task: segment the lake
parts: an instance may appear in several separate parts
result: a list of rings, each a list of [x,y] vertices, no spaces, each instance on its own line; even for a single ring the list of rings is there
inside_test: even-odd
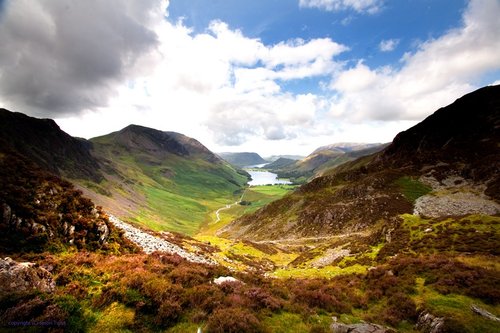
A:
[[[288,179],[278,179],[277,174],[264,170],[260,171],[253,169],[248,169],[244,169],[252,176],[252,180],[247,183],[251,186],[259,185],[263,185],[272,184],[272,185],[279,184],[292,184]],[[265,166],[265,164],[255,166],[249,166],[249,168],[259,168]]]

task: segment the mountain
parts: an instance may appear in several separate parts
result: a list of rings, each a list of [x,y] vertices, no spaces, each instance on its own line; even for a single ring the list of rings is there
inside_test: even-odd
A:
[[[377,147],[381,145],[381,143],[360,143],[342,142],[338,142],[340,143],[336,143],[320,147],[315,150],[311,155],[313,155],[322,151],[331,150],[329,151],[338,152],[340,151],[345,153],[359,151]]]
[[[238,171],[217,156],[196,140],[175,132],[166,132],[135,125],[131,125],[119,131],[103,136],[91,139],[93,156],[102,164],[105,180],[99,183],[79,183],[84,193],[115,215],[124,217],[155,230],[168,230],[191,234],[195,233],[202,224],[209,221],[209,214],[228,201],[233,201],[248,180],[247,173]]]
[[[239,167],[243,167],[261,164],[267,163],[267,161],[262,158],[259,154],[252,152],[238,152],[234,153],[230,152],[225,152],[218,155],[228,162],[235,166]]]
[[[210,213],[228,202],[233,201],[249,179],[245,171],[237,170],[214,154],[196,140],[178,133],[160,131],[135,125],[131,125],[117,132],[89,140],[74,138],[61,130],[53,120],[35,118],[1,109],[0,114],[0,141],[3,147],[23,156],[45,171],[59,175],[73,182],[77,188],[108,212],[120,217],[126,218],[155,230],[169,230],[192,234],[196,232],[201,224],[210,221]]]
[[[277,170],[282,169],[291,165],[295,163],[296,161],[297,160],[281,157],[279,157],[279,158],[268,164],[265,167],[270,170]]]
[[[98,162],[91,154],[92,147],[91,143],[83,139],[74,138],[62,131],[54,121],[50,119],[38,119],[27,116],[21,113],[11,112],[5,109],[0,109],[0,142],[3,147],[9,147],[11,150],[16,151],[32,160],[45,169],[51,172],[68,178],[79,179],[89,179],[96,182],[102,181],[103,177]]]
[[[267,161],[273,162],[281,158],[293,160],[300,160],[304,158],[306,156],[296,155],[273,155],[269,157],[267,157],[263,158]]]
[[[304,183],[307,179],[318,176],[339,165],[357,158],[363,156],[372,154],[381,150],[387,146],[387,144],[345,143],[337,143],[325,146],[316,149],[313,153],[300,160],[291,162],[283,161],[279,164],[268,164],[265,168],[277,173],[280,178],[289,178],[296,183]]]
[[[386,230],[401,222],[401,215],[414,213],[418,216],[441,218],[449,216],[467,216],[473,214],[497,215],[500,211],[499,201],[500,163],[500,86],[484,88],[460,98],[452,104],[439,110],[417,125],[397,135],[392,143],[381,152],[345,164],[333,170],[329,175],[317,178],[306,184],[290,195],[269,205],[253,214],[241,217],[224,229],[224,235],[252,240],[270,240],[282,238],[318,237],[340,234],[362,232],[373,232],[374,225]]]

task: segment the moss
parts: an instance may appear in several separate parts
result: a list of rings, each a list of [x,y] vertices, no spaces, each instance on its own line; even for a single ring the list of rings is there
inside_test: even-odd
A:
[[[411,202],[414,202],[420,197],[427,194],[432,191],[432,188],[419,182],[419,181],[407,176],[405,176],[398,179],[394,182],[399,188],[405,197],[407,199]]]
[[[133,332],[132,326],[134,322],[135,316],[135,310],[127,307],[125,305],[115,302],[114,302],[98,315],[96,323],[90,328],[89,332],[93,333],[110,332]]]
[[[335,266],[327,266],[320,268],[293,268],[279,269],[272,273],[272,276],[280,278],[330,278],[341,275],[354,274],[362,274],[367,272],[368,266],[364,266],[356,264],[356,265],[345,267],[347,268],[342,268]]]

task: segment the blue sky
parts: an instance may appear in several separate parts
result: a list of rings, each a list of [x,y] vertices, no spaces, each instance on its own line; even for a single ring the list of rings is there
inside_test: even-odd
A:
[[[314,7],[302,7],[297,1],[283,0],[263,0],[253,1],[219,0],[209,2],[202,0],[171,0],[169,6],[169,19],[173,21],[182,20],[185,25],[191,27],[194,33],[204,33],[212,21],[218,20],[227,23],[231,29],[240,30],[246,36],[259,39],[265,44],[270,45],[297,38],[308,40],[327,37],[348,46],[349,50],[339,55],[337,59],[353,66],[360,60],[370,67],[376,67],[389,65],[396,67],[402,66],[399,61],[405,52],[414,51],[419,42],[440,36],[449,30],[460,26],[463,12],[468,1],[462,0],[424,0],[380,1],[380,9],[373,13],[360,12],[348,7],[342,10],[335,11]],[[320,77],[312,79],[282,83],[284,87],[295,93],[318,92]],[[388,50],[382,51],[380,44],[387,41]]]
[[[253,1],[219,0],[207,2],[206,0],[171,0],[169,7],[169,19],[174,20],[183,19],[186,25],[193,28],[195,33],[204,33],[212,20],[220,20],[225,22],[233,29],[240,29],[245,36],[261,39],[265,44],[274,44],[288,39],[301,38],[307,40],[317,38],[328,37],[342,44],[349,45],[350,51],[339,58],[351,61],[362,58],[369,66],[378,66],[396,63],[406,51],[414,49],[416,42],[438,37],[449,30],[460,26],[462,14],[467,1],[461,0],[413,0],[383,1],[381,9],[372,14],[356,11],[350,8],[338,11],[329,11],[318,8],[299,7],[298,1],[284,0],[261,0]],[[379,48],[380,41],[394,39],[400,41],[393,52],[381,52]]]
[[[417,123],[439,108],[484,85],[500,83],[500,0],[169,0],[119,0],[72,2],[64,0],[1,0],[0,44],[0,106],[34,116],[55,118],[62,129],[73,135],[88,138],[118,130],[132,123],[182,133],[197,139],[214,151],[255,151],[263,155],[284,154],[308,154],[320,146],[337,142],[389,142],[399,132]]]

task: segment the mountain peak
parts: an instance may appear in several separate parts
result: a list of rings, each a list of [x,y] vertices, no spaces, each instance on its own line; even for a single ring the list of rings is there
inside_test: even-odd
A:
[[[40,119],[28,116],[18,112],[14,112],[4,109],[0,109],[0,139],[1,145],[16,151],[31,159],[45,169],[54,173],[72,178],[88,178],[98,181],[102,178],[97,161],[90,155],[91,144],[87,141],[83,139],[74,138],[60,129],[54,120],[50,119]]]

